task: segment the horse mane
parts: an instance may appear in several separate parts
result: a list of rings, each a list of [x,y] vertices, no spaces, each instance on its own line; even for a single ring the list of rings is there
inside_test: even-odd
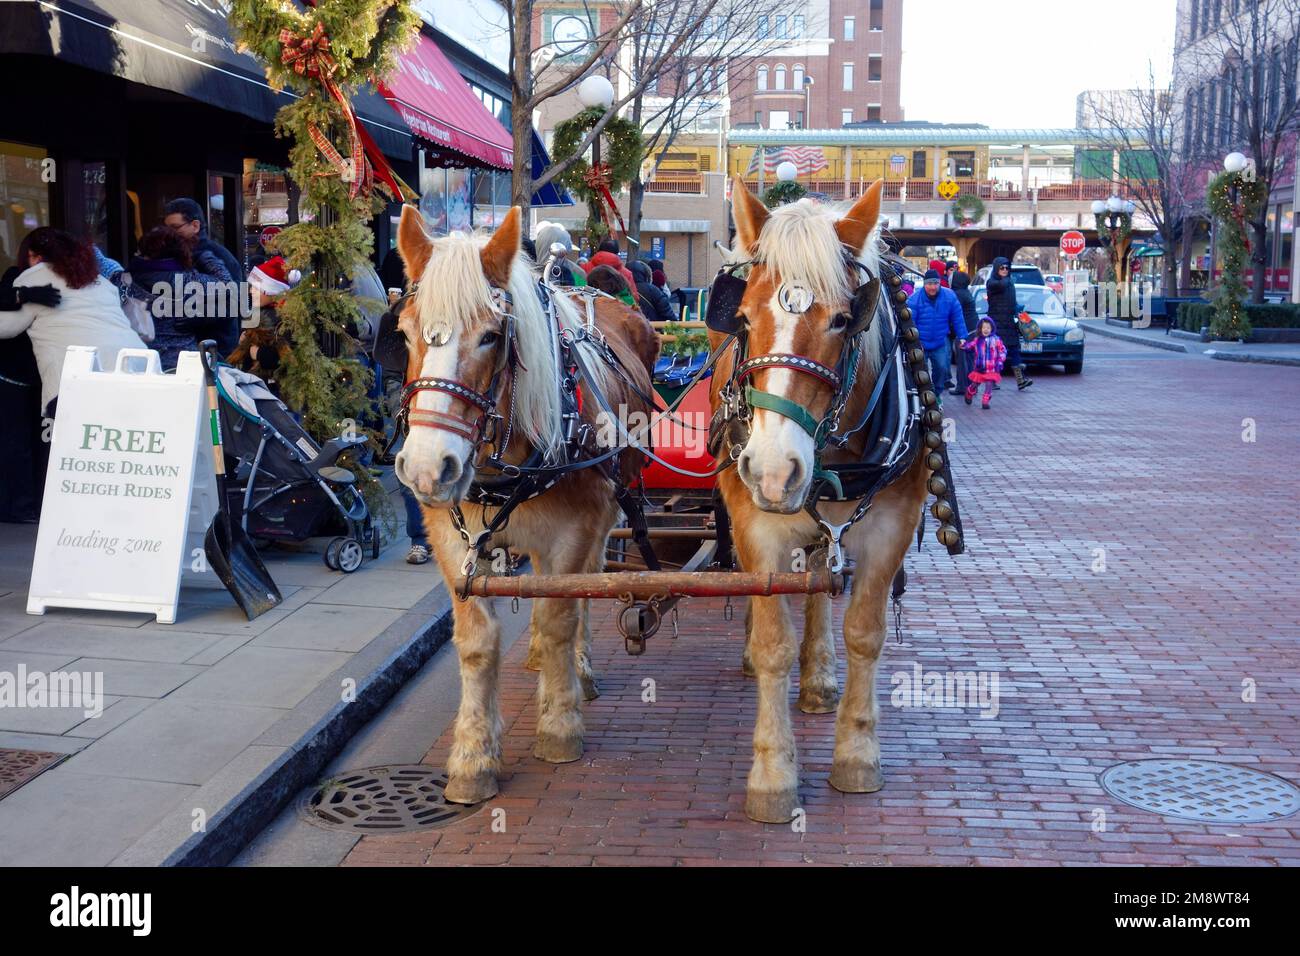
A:
[[[512,302],[518,350],[525,367],[516,371],[515,422],[532,446],[552,460],[563,446],[556,333],[539,299],[536,280],[523,253],[517,253],[512,263],[508,289]],[[481,315],[494,308],[491,290],[482,270],[480,252],[488,236],[456,233],[435,240],[414,300],[423,332],[441,335],[471,330]]]
[[[756,258],[782,280],[798,282],[809,288],[819,302],[844,303],[851,299],[857,277],[844,266],[844,247],[835,229],[835,223],[841,216],[833,209],[807,198],[775,208],[764,224],[757,241]],[[881,357],[881,321],[888,308],[888,289],[884,289],[880,298],[876,319],[863,338],[862,360],[873,374],[878,373]],[[876,276],[880,276],[879,224],[876,224],[862,250],[854,250],[858,259]]]

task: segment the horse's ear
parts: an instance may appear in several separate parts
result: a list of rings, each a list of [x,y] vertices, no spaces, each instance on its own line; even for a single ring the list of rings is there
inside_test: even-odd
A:
[[[876,225],[879,217],[883,187],[883,180],[879,179],[872,184],[844,217],[835,224],[836,232],[842,243],[856,254],[862,249],[869,235]]]
[[[491,284],[504,289],[508,284],[513,263],[520,248],[521,226],[521,215],[519,207],[513,206],[480,252],[481,268]]]
[[[398,230],[397,249],[403,261],[408,280],[413,283],[419,281],[428,263],[431,253],[432,241],[425,231],[419,211],[413,205],[403,204]]]
[[[733,180],[732,194],[734,219],[736,224],[737,236],[740,247],[749,255],[753,254],[760,233],[770,214],[761,201],[750,192],[740,176],[735,176]]]

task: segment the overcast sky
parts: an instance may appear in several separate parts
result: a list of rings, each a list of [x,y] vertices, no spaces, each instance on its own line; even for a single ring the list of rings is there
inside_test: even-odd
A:
[[[1176,0],[904,0],[902,102],[905,120],[982,123],[994,127],[1073,127],[1076,97],[1082,90],[1146,87],[1150,61],[1159,83],[1167,83],[1171,69]]]

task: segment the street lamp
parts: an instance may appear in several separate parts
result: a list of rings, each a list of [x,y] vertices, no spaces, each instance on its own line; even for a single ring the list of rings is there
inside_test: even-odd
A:
[[[581,81],[577,90],[579,101],[585,109],[595,109],[608,110],[614,101],[615,95],[614,87],[608,78],[600,74],[592,74]],[[608,184],[607,171],[603,169],[600,152],[600,135],[598,134],[592,139],[592,158],[590,174],[595,182],[603,179]],[[602,199],[597,195],[596,202],[601,203]]]
[[[1091,208],[1097,219],[1097,233],[1101,246],[1107,251],[1117,284],[1127,286],[1129,239],[1128,234],[1131,230],[1132,217],[1137,205],[1114,194],[1106,200],[1093,201]]]
[[[812,128],[810,108],[810,97],[811,91],[814,81],[811,76],[805,75],[802,81],[805,99],[805,105],[804,116],[802,125],[804,129]]]
[[[787,160],[782,162],[777,166],[776,173],[777,179],[782,182],[793,181],[797,178],[798,170],[794,163]]]

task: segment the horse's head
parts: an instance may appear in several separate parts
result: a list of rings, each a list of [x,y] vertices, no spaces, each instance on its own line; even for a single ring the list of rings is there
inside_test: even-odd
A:
[[[877,181],[842,219],[808,199],[770,211],[738,180],[732,186],[738,250],[753,263],[738,310],[747,330],[747,360],[740,366],[738,378],[753,414],[749,437],[737,461],[738,474],[762,510],[790,514],[802,508],[813,479],[818,442],[824,442],[830,414],[847,371],[852,342],[869,325],[869,332],[858,339],[863,361],[873,367],[879,360],[879,325],[870,321],[877,305],[877,296],[865,294],[868,280],[854,260],[861,261],[878,275],[878,257],[867,241],[877,224],[883,183]]]
[[[385,346],[388,365],[405,359],[405,387],[403,398],[408,434],[396,461],[396,475],[424,505],[450,507],[463,497],[475,477],[476,456],[494,415],[513,416],[514,436],[549,451],[558,439],[558,400],[548,398],[554,384],[536,382],[555,369],[543,360],[532,375],[525,369],[546,346],[547,328],[531,275],[519,257],[520,212],[513,207],[490,239],[459,234],[431,240],[413,206],[403,207],[396,243],[414,292],[404,299],[396,329],[376,347]]]

